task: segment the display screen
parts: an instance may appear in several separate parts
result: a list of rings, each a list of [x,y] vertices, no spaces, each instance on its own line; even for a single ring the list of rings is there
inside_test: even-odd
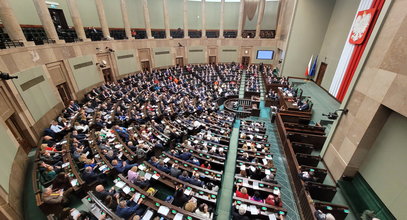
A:
[[[259,50],[257,51],[257,55],[256,59],[265,60],[269,60],[273,59],[274,51],[270,50]]]

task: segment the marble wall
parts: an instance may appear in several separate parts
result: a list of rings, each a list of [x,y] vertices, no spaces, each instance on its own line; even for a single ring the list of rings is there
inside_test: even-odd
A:
[[[394,111],[402,115],[407,117],[407,66],[406,62],[407,58],[407,11],[403,10],[407,7],[407,1],[401,0],[395,0],[390,7],[374,42],[364,65],[361,70],[359,77],[354,79],[356,83],[353,90],[348,91],[348,101],[345,107],[349,109],[349,113],[342,116],[334,133],[323,159],[336,180],[340,179],[343,176],[353,176],[359,169],[376,138],[391,112]]]

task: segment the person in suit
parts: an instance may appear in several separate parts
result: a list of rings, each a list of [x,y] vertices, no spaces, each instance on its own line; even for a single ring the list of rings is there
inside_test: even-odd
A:
[[[104,186],[102,185],[98,185],[95,188],[95,190],[94,194],[99,200],[103,201],[105,200],[107,196],[113,196],[115,193],[113,186],[110,190],[105,190]]]
[[[175,163],[174,163],[171,168],[170,171],[171,176],[178,178],[178,176],[183,172],[179,169],[179,165]]]
[[[166,173],[170,173],[170,170],[164,162],[165,161],[160,160],[157,166],[158,169]]]
[[[182,185],[177,185],[176,188],[176,192],[174,194],[174,199],[172,203],[174,205],[179,207],[183,207],[184,205],[190,198],[184,194],[184,189],[180,186]]]
[[[299,110],[302,111],[308,111],[310,107],[309,105],[309,101],[307,100],[305,103],[300,106],[299,105]]]
[[[187,171],[183,171],[182,174],[177,178],[179,179],[185,182],[186,182],[190,183],[191,179],[188,175],[188,172]]]
[[[42,200],[47,204],[61,204],[64,206],[68,205],[70,200],[69,201],[69,196],[73,189],[74,188],[71,188],[65,191],[62,189],[55,191],[51,190],[53,189],[49,187],[47,188],[45,188],[42,194]]]
[[[115,213],[120,217],[125,219],[129,219],[132,215],[138,211],[141,203],[143,200],[141,197],[136,204],[133,200],[136,194],[135,193],[129,201],[124,200],[120,201],[120,202],[117,207]],[[137,213],[140,214],[142,213]]]

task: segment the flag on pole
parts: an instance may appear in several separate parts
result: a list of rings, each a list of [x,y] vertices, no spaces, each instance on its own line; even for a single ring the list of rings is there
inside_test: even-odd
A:
[[[316,56],[316,57],[313,64],[311,68],[311,70],[309,74],[309,76],[314,76],[316,72],[316,69],[318,56]]]
[[[312,55],[308,65],[305,72],[305,76],[309,76],[311,69],[312,62],[313,58],[313,55]]]

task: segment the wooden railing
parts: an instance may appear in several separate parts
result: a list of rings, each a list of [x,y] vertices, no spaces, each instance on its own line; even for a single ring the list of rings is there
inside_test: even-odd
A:
[[[244,99],[233,98],[229,99],[224,102],[224,106],[226,110],[231,112],[236,113],[237,117],[242,118],[253,116],[257,116],[257,118],[260,114],[260,110],[259,108],[260,102],[249,99]],[[234,106],[237,102],[238,106],[238,109],[235,109]]]

